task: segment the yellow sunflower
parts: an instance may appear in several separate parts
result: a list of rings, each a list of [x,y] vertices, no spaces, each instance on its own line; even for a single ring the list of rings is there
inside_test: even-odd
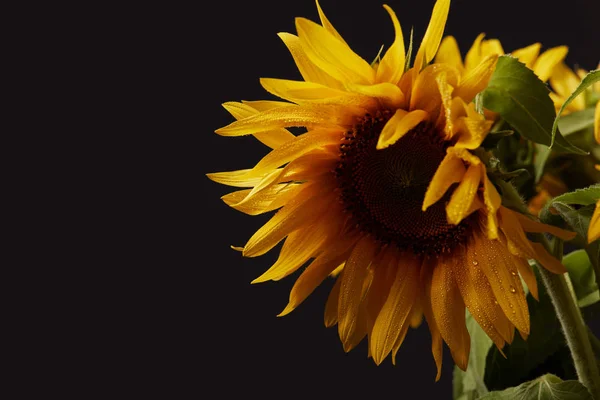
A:
[[[282,315],[288,314],[302,303],[328,275],[337,278],[325,307],[325,325],[338,325],[339,336],[347,352],[367,336],[370,355],[378,365],[391,353],[393,362],[410,325],[418,325],[424,313],[432,336],[432,350],[440,378],[442,358],[442,342],[446,342],[458,367],[466,369],[471,340],[465,324],[465,306],[499,348],[513,340],[515,326],[524,338],[529,334],[529,314],[520,275],[534,296],[538,296],[535,276],[526,259],[536,259],[548,270],[562,274],[566,269],[539,244],[528,240],[525,232],[549,232],[566,240],[573,237],[571,233],[539,223],[501,205],[501,197],[487,175],[481,144],[493,123],[477,112],[472,100],[486,85],[498,60],[496,53],[483,58],[467,72],[449,63],[430,63],[438,51],[451,1],[438,0],[412,67],[407,68],[403,31],[393,10],[384,4],[395,28],[395,40],[378,63],[371,65],[351,50],[317,4],[321,25],[303,18],[296,18],[297,36],[287,33],[278,34],[290,51],[304,80],[261,79],[264,89],[286,101],[231,102],[224,105],[238,121],[215,131],[222,136],[252,135],[274,149],[251,169],[208,174],[213,181],[245,188],[222,197],[232,208],[253,215],[279,210],[240,250],[247,258],[263,255],[285,239],[276,263],[252,283],[283,279],[310,262],[298,277]],[[286,127],[305,127],[307,132],[294,136]]]
[[[588,242],[590,243],[600,238],[600,200],[596,203],[596,207],[589,225],[588,232]],[[600,144],[600,101],[598,101],[595,108],[594,127],[594,135],[596,142]],[[600,84],[594,84],[597,85],[595,88],[600,94]],[[600,169],[598,165],[595,168]]]

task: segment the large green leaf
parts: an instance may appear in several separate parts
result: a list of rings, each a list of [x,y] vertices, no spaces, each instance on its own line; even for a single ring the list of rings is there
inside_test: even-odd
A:
[[[583,129],[592,128],[594,123],[594,108],[589,108],[584,110],[572,113],[558,119],[558,127],[563,136],[565,137],[576,132],[582,131]],[[538,182],[542,176],[546,162],[551,152],[551,148],[545,145],[536,143],[536,152],[533,165],[535,173],[535,182]]]
[[[594,83],[600,81],[600,70],[595,70],[589,72],[582,80],[580,84],[577,88],[562,105],[557,114],[552,127],[552,139],[550,147],[553,147],[555,140],[558,142],[556,135],[559,127],[559,120],[560,116],[565,108],[580,94],[588,87]]]
[[[595,278],[593,267],[585,250],[579,249],[567,254],[563,259],[563,263],[568,271],[570,280],[578,302],[579,307],[586,307],[600,301],[600,293]]]
[[[570,380],[564,381],[552,374],[546,374],[534,380],[522,384],[516,387],[497,392],[492,392],[480,398],[480,400],[574,400],[593,400],[592,396],[584,386],[578,380]]]
[[[455,365],[454,371],[453,384],[453,400],[473,400],[478,398],[488,392],[484,382],[484,377],[486,362],[488,351],[493,344],[492,340],[488,337],[468,311],[466,311],[466,323],[471,339],[471,348],[469,356],[469,361],[467,370],[463,371]]]
[[[556,115],[553,103],[549,96],[549,91],[545,84],[526,66],[511,56],[500,56],[487,88],[483,91],[482,98],[484,107],[497,113],[522,135],[534,142],[550,146],[553,141],[552,129]],[[574,146],[563,137],[557,129],[554,146],[558,149],[579,154],[588,154]]]

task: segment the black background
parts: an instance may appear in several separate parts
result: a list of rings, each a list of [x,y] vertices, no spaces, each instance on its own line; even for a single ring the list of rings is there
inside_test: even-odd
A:
[[[201,244],[198,265],[202,272],[199,314],[205,339],[201,344],[204,360],[198,363],[209,368],[209,385],[214,382],[220,398],[243,390],[247,397],[277,398],[367,396],[390,396],[398,398],[451,398],[453,362],[445,348],[442,379],[434,384],[435,367],[430,348],[430,336],[425,323],[418,330],[411,330],[399,352],[396,367],[388,357],[379,368],[367,356],[366,340],[348,354],[344,353],[335,328],[325,329],[323,321],[324,304],[333,280],[326,281],[294,312],[282,319],[275,316],[287,305],[288,295],[298,273],[281,281],[251,285],[250,281],[267,269],[276,259],[277,250],[255,259],[244,258],[229,245],[243,246],[252,233],[268,220],[269,216],[248,216],[227,207],[219,198],[234,189],[208,181],[204,173],[251,168],[269,149],[251,137],[228,138],[215,135],[213,131],[234,120],[219,104],[229,101],[272,99],[259,85],[259,77],[301,79],[286,48],[276,34],[281,31],[295,33],[294,18],[299,16],[319,21],[314,1],[261,0],[257,1],[216,1],[207,6],[201,22],[200,46],[196,48],[202,58],[203,71],[197,71],[203,81],[195,97],[199,100],[201,223],[198,233]],[[564,2],[534,1],[488,1],[454,0],[451,6],[445,33],[456,36],[463,55],[480,32],[485,32],[488,38],[500,38],[506,52],[540,41],[545,48],[565,44],[570,47],[567,63],[594,70],[600,58],[598,19],[600,15],[600,3],[592,0],[572,0]],[[389,46],[393,39],[393,29],[390,19],[379,1],[322,0],[321,5],[330,20],[354,50],[369,62],[375,57],[381,45]],[[413,26],[416,48],[427,26],[434,1],[387,0],[400,19],[406,41]]]

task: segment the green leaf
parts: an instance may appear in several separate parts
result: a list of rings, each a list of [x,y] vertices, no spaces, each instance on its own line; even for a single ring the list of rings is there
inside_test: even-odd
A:
[[[381,62],[381,54],[383,50],[385,45],[382,45],[379,50],[379,51],[376,56],[373,60],[370,65],[373,67],[376,63],[377,64]]]
[[[471,400],[479,398],[479,396],[486,394],[488,390],[484,382],[484,375],[487,355],[489,350],[493,343],[492,341],[478,324],[468,311],[466,311],[466,323],[471,339],[471,349],[469,355],[469,361],[467,370],[463,371],[455,365],[453,380],[453,400]]]
[[[594,114],[595,110],[592,107],[584,110],[572,113],[558,119],[558,126],[564,137],[580,131],[584,129],[593,127],[594,121]],[[536,154],[534,160],[535,180],[536,184],[542,177],[545,165],[551,152],[551,148],[545,145],[535,143]]]
[[[580,205],[587,206],[585,205],[595,204],[600,198],[600,182],[599,184],[595,184],[588,187],[569,192],[553,198],[545,207],[546,211],[550,207],[552,207],[554,203],[560,203],[570,205]]]
[[[511,125],[522,135],[534,142],[549,145],[553,142],[552,128],[556,116],[553,103],[549,96],[549,91],[545,84],[529,69],[515,58],[506,55],[499,58],[494,72],[487,87],[482,93],[484,107],[496,112]],[[574,146],[563,137],[560,132],[556,130],[556,148],[564,151],[582,154],[588,153]]]
[[[569,135],[587,128],[593,127],[595,110],[593,107],[571,113],[558,119],[558,127],[563,136],[567,136]]]
[[[558,127],[558,121],[560,116],[565,108],[580,94],[588,87],[594,83],[600,81],[600,70],[595,70],[589,72],[582,80],[580,84],[577,88],[569,97],[563,104],[559,110],[553,124],[552,129],[552,139],[550,147],[553,147]]]
[[[552,374],[546,374],[532,381],[524,383],[516,387],[511,388],[498,392],[492,392],[480,398],[480,400],[530,400],[534,399],[539,400],[593,400],[592,396],[584,386],[578,380],[570,380],[564,381]]]
[[[563,259],[563,263],[568,271],[570,280],[578,302],[578,307],[586,307],[600,301],[600,293],[595,278],[595,274],[590,260],[585,250],[579,249],[567,254]]]

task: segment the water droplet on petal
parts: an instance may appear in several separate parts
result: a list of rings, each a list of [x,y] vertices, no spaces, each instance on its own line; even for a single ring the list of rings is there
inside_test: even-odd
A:
[[[511,270],[511,275],[516,277],[517,276],[517,272],[513,270],[512,272]]]
[[[472,263],[473,265],[477,266],[479,264],[477,260],[473,260]]]
[[[511,285],[509,288],[509,289],[511,293],[516,293],[516,291],[515,287]]]

